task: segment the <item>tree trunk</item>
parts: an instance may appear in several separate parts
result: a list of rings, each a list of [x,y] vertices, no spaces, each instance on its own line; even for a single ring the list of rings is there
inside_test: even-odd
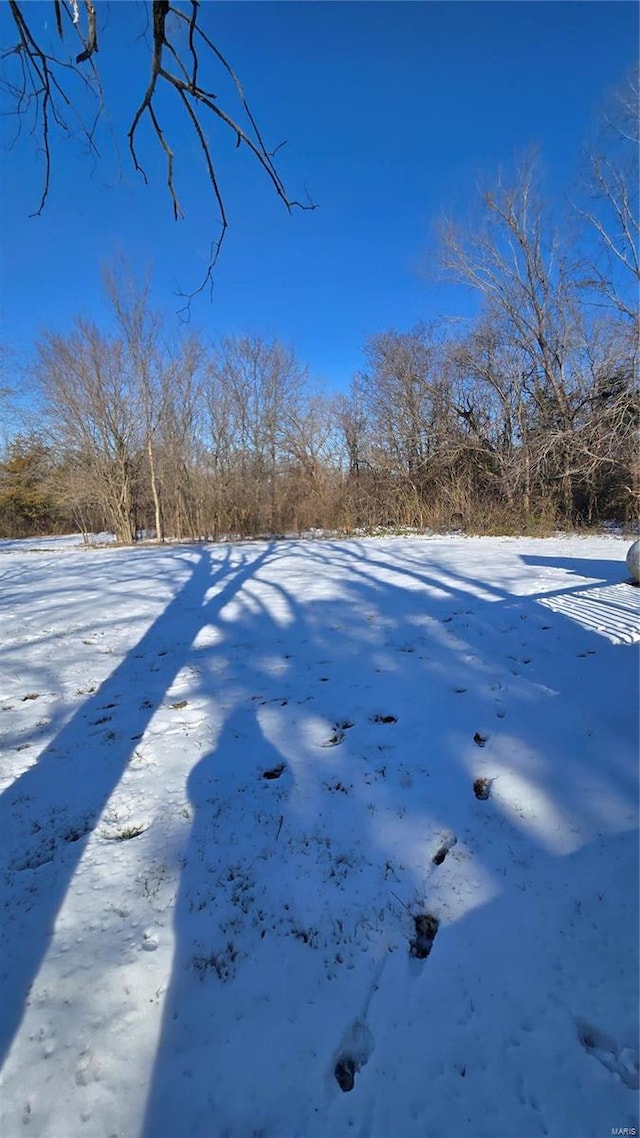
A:
[[[154,454],[153,449],[151,431],[147,436],[147,446],[150,474],[150,481],[154,505],[155,520],[156,540],[160,543],[164,541],[164,533],[162,521],[159,495],[158,493]]]

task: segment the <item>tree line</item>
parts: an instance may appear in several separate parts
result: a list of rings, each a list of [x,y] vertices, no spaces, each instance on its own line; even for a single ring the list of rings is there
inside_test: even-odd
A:
[[[88,532],[108,529],[127,544],[144,532],[162,539],[196,539],[384,526],[531,532],[558,526],[592,525],[610,519],[627,525],[637,519],[640,490],[638,451],[638,84],[631,80],[613,99],[590,160],[588,182],[581,204],[560,209],[544,201],[538,159],[527,157],[511,179],[500,177],[478,197],[476,213],[466,225],[443,221],[439,236],[439,262],[445,274],[476,296],[476,316],[379,332],[363,346],[365,365],[343,394],[320,394],[294,351],[283,343],[251,334],[223,337],[213,344],[194,332],[172,342],[150,302],[149,287],[137,287],[124,275],[105,275],[114,319],[110,333],[81,318],[69,334],[42,333],[28,379],[30,399],[24,430],[9,443],[0,470],[0,531],[6,536],[76,527]]]

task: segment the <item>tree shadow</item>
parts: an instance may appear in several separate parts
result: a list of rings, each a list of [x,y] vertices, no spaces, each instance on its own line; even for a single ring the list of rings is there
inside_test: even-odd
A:
[[[531,792],[543,773],[555,802],[564,806],[568,818],[573,817],[576,792],[585,812],[604,823],[606,794],[636,796],[637,765],[633,760],[638,738],[637,696],[640,661],[636,651],[620,666],[631,645],[614,631],[616,623],[638,639],[638,619],[634,626],[625,607],[620,618],[617,600],[605,592],[620,587],[638,612],[634,592],[625,586],[605,586],[599,621],[587,622],[576,606],[557,604],[555,590],[519,594],[474,575],[447,561],[430,573],[428,563],[420,570],[380,555],[363,557],[338,545],[330,555],[348,567],[352,557],[356,562],[350,574],[375,605],[375,591],[386,588],[389,603],[381,607],[392,610],[405,625],[406,638],[411,639],[415,604],[409,592],[404,600],[394,582],[406,579],[428,587],[428,613],[423,620],[426,672],[440,686],[443,675],[448,673],[451,685],[441,709],[449,709],[448,749],[456,768],[476,729],[493,737],[489,751],[470,749],[467,770],[492,756],[501,770],[508,765],[508,753],[519,741],[510,736],[511,707],[516,712],[529,749],[540,752],[538,774],[533,763],[528,787]],[[607,727],[609,745],[602,749],[595,728]],[[593,577],[588,557],[577,560],[584,577]],[[603,702],[602,676],[615,676]],[[596,785],[603,791],[601,812],[587,803],[597,801]],[[442,623],[453,637],[450,644],[438,634]],[[391,575],[385,587],[380,569]],[[560,601],[573,593],[561,589]],[[575,592],[590,587],[575,585]],[[459,697],[451,703],[451,690]]]
[[[245,699],[230,712],[216,745],[189,777],[189,797],[195,812],[174,917],[175,952],[144,1125],[144,1138],[170,1138],[177,1133],[244,1134],[282,1132],[282,1118],[290,1119],[292,1134],[342,1133],[333,1068],[341,1040],[335,1026],[359,1022],[376,978],[390,956],[409,970],[413,915],[428,906],[441,919],[443,945],[449,927],[470,920],[470,930],[492,918],[494,897],[529,898],[528,919],[539,909],[541,868],[557,866],[556,879],[581,844],[597,847],[602,832],[630,827],[628,815],[635,793],[631,776],[628,721],[619,730],[620,751],[611,758],[576,732],[581,700],[595,698],[598,678],[583,674],[579,688],[563,654],[545,651],[546,616],[535,608],[536,597],[517,596],[455,571],[432,572],[332,543],[302,549],[316,567],[304,598],[267,572],[233,631],[254,648],[245,666]],[[525,641],[534,631],[539,659],[512,659],[502,641]],[[491,802],[481,804],[472,793],[475,775],[498,776]],[[290,664],[280,680],[272,682],[260,655],[268,648]],[[401,865],[409,831],[422,844],[423,868]],[[277,625],[269,595],[276,594],[289,613],[286,626]],[[568,654],[594,637],[567,628]],[[442,867],[431,860],[452,832],[455,840]],[[252,794],[267,766],[281,777],[264,781],[258,807]],[[609,714],[615,718],[631,682],[626,675]],[[487,732],[487,750],[473,742],[478,728]],[[509,730],[509,717],[517,718],[525,738]],[[329,1101],[336,1117],[317,1120]],[[415,1049],[419,1050],[422,1027],[415,1022]],[[554,940],[558,932],[548,926],[541,939]],[[343,726],[333,747],[328,731]]]
[[[217,564],[205,549],[179,555],[194,565],[187,580],[139,642],[62,729],[36,762],[0,796],[0,832],[3,836],[3,868],[8,886],[0,940],[0,1065],[4,1060],[22,1019],[32,985],[46,953],[57,916],[90,836],[107,802],[117,786],[149,722],[190,653],[192,643],[212,609],[223,607],[270,555],[272,547],[267,547],[259,557],[231,568],[231,553],[228,549]],[[205,606],[206,594],[213,586],[219,589],[214,601]]]
[[[629,697],[633,669],[624,669],[610,705],[612,751],[606,754],[592,722],[600,716],[598,675],[582,646],[597,645],[596,660],[614,669],[619,650],[592,635],[538,608],[535,596],[516,596],[451,564],[435,568],[374,548],[327,543],[279,547],[279,556],[248,546],[239,569],[225,564],[211,577],[203,569],[190,601],[156,623],[161,631],[145,653],[164,651],[178,636],[174,658],[161,657],[156,703],[185,662],[198,669],[197,689],[220,721],[220,735],[189,774],[187,787],[192,813],[173,915],[174,955],[144,1124],[145,1138],[174,1138],[179,1135],[282,1133],[282,1119],[292,1120],[289,1132],[324,1137],[366,1129],[361,1097],[342,1095],[333,1073],[343,1031],[361,1021],[381,974],[402,970],[405,999],[375,1031],[390,1037],[411,1014],[420,975],[427,981],[454,925],[474,939],[496,911],[508,923],[509,897],[528,896],[530,918],[537,911],[540,867],[562,866],[581,842],[597,847],[598,834],[630,827],[634,728],[628,714],[615,723]],[[65,842],[50,821],[56,847],[52,873],[65,876],[45,921],[39,909],[31,919],[40,949],[28,977],[38,968],[73,869],[64,859],[86,841]],[[442,920],[433,956],[422,964],[411,958],[412,915],[425,906]],[[51,775],[40,787],[62,809],[73,792],[74,774],[89,770],[89,756],[78,757],[63,786],[54,786],[55,763],[45,754]],[[440,1005],[413,1018],[412,1047],[419,1051],[426,1021],[436,1027],[448,1011]],[[475,799],[472,782],[478,774],[499,775],[489,803]],[[90,706],[99,718],[104,703],[120,697],[123,684],[111,678]],[[372,1096],[371,1072],[388,1091],[388,1072],[372,1060],[357,1077]],[[87,745],[86,725],[77,724],[59,751]],[[440,866],[431,859],[452,830],[457,840]],[[13,930],[14,956],[30,929],[26,919]],[[133,663],[123,677],[134,689],[141,681]],[[405,1084],[406,1095],[424,1101],[424,1088]],[[131,723],[137,734],[145,730],[152,711]],[[209,624],[216,635],[198,640],[197,633]],[[157,840],[170,845],[170,820]],[[476,731],[487,736],[486,748],[473,742]],[[485,1002],[477,1031],[492,1010]]]
[[[279,751],[264,737],[253,705],[236,707],[226,720],[214,749],[200,760],[189,775],[186,788],[194,818],[184,853],[173,919],[175,943],[171,979],[165,999],[160,1039],[150,1086],[144,1130],[147,1136],[209,1133],[215,1116],[217,1092],[210,1079],[213,1055],[224,1049],[234,978],[239,967],[250,968],[264,957],[265,940],[273,941],[273,913],[286,902],[286,894],[274,904],[273,889],[277,891],[278,851],[286,845],[281,833],[292,776]],[[246,1054],[239,1057],[235,1079],[251,1098],[253,1089],[246,1084],[252,1043],[247,1041]],[[263,871],[268,859],[275,878],[271,883]],[[259,810],[253,810],[252,782],[259,796]],[[277,986],[277,975],[271,963],[269,985]]]
[[[524,564],[554,569],[587,579],[582,587],[586,587],[589,582],[597,581],[607,584],[616,584],[620,582],[629,580],[623,555],[620,560],[577,557],[562,557],[554,558],[538,555],[524,553],[520,555]]]

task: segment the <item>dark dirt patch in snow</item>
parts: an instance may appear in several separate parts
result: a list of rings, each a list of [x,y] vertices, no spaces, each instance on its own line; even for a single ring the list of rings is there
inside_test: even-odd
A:
[[[318,945],[318,940],[319,932],[315,927],[306,928],[295,926],[291,930],[291,934],[298,940],[315,949]]]
[[[333,783],[329,783],[325,784],[327,789],[332,792],[341,793],[347,795],[349,794],[352,787],[347,787],[340,781]]]
[[[388,714],[383,715],[381,714],[376,714],[371,717],[371,722],[378,724],[390,724],[398,722],[398,717],[394,715]]]
[[[473,740],[476,745],[480,747],[484,747],[488,739],[488,736],[482,733],[477,731],[473,736]]]
[[[202,981],[209,974],[213,972],[223,982],[232,979],[235,972],[234,964],[239,954],[235,945],[230,941],[222,951],[217,952],[213,951],[205,955],[198,955],[193,957],[191,963],[193,969]]]

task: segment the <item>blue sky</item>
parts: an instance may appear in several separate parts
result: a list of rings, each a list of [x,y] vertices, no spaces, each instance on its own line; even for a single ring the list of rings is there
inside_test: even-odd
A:
[[[567,193],[605,91],[620,81],[638,53],[638,9],[634,3],[462,3],[227,3],[211,0],[203,5],[203,25],[233,63],[269,145],[288,140],[278,164],[292,198],[310,193],[318,210],[288,216],[262,172],[216,127],[212,138],[230,223],[211,302],[204,296],[194,303],[191,324],[212,335],[252,329],[291,342],[314,374],[330,388],[344,387],[361,363],[361,347],[367,336],[388,327],[407,328],[417,320],[464,310],[465,298],[422,272],[434,268],[433,226],[443,211],[464,214],[478,180],[533,144],[541,147],[551,194]],[[148,136],[141,147],[152,183],[147,188],[132,168],[126,145],[126,128],[146,82],[143,5],[132,0],[107,4],[98,3],[102,25],[99,61],[110,117],[99,137],[102,159],[96,167],[73,142],[55,144],[51,195],[42,217],[29,218],[39,199],[41,171],[33,141],[26,135],[10,150],[7,119],[2,126],[1,203],[3,216],[0,341],[27,354],[40,327],[65,330],[79,312],[107,325],[110,318],[101,290],[101,267],[123,252],[139,272],[154,268],[154,300],[177,324],[175,288],[196,285],[216,229],[215,211],[198,152],[177,105],[163,103],[163,125],[176,150],[176,179],[188,216],[186,222],[173,222],[161,158]],[[52,25],[52,3],[27,4],[34,26]],[[8,6],[0,10],[0,43],[11,34]],[[211,86],[225,99],[229,90],[212,68]]]

